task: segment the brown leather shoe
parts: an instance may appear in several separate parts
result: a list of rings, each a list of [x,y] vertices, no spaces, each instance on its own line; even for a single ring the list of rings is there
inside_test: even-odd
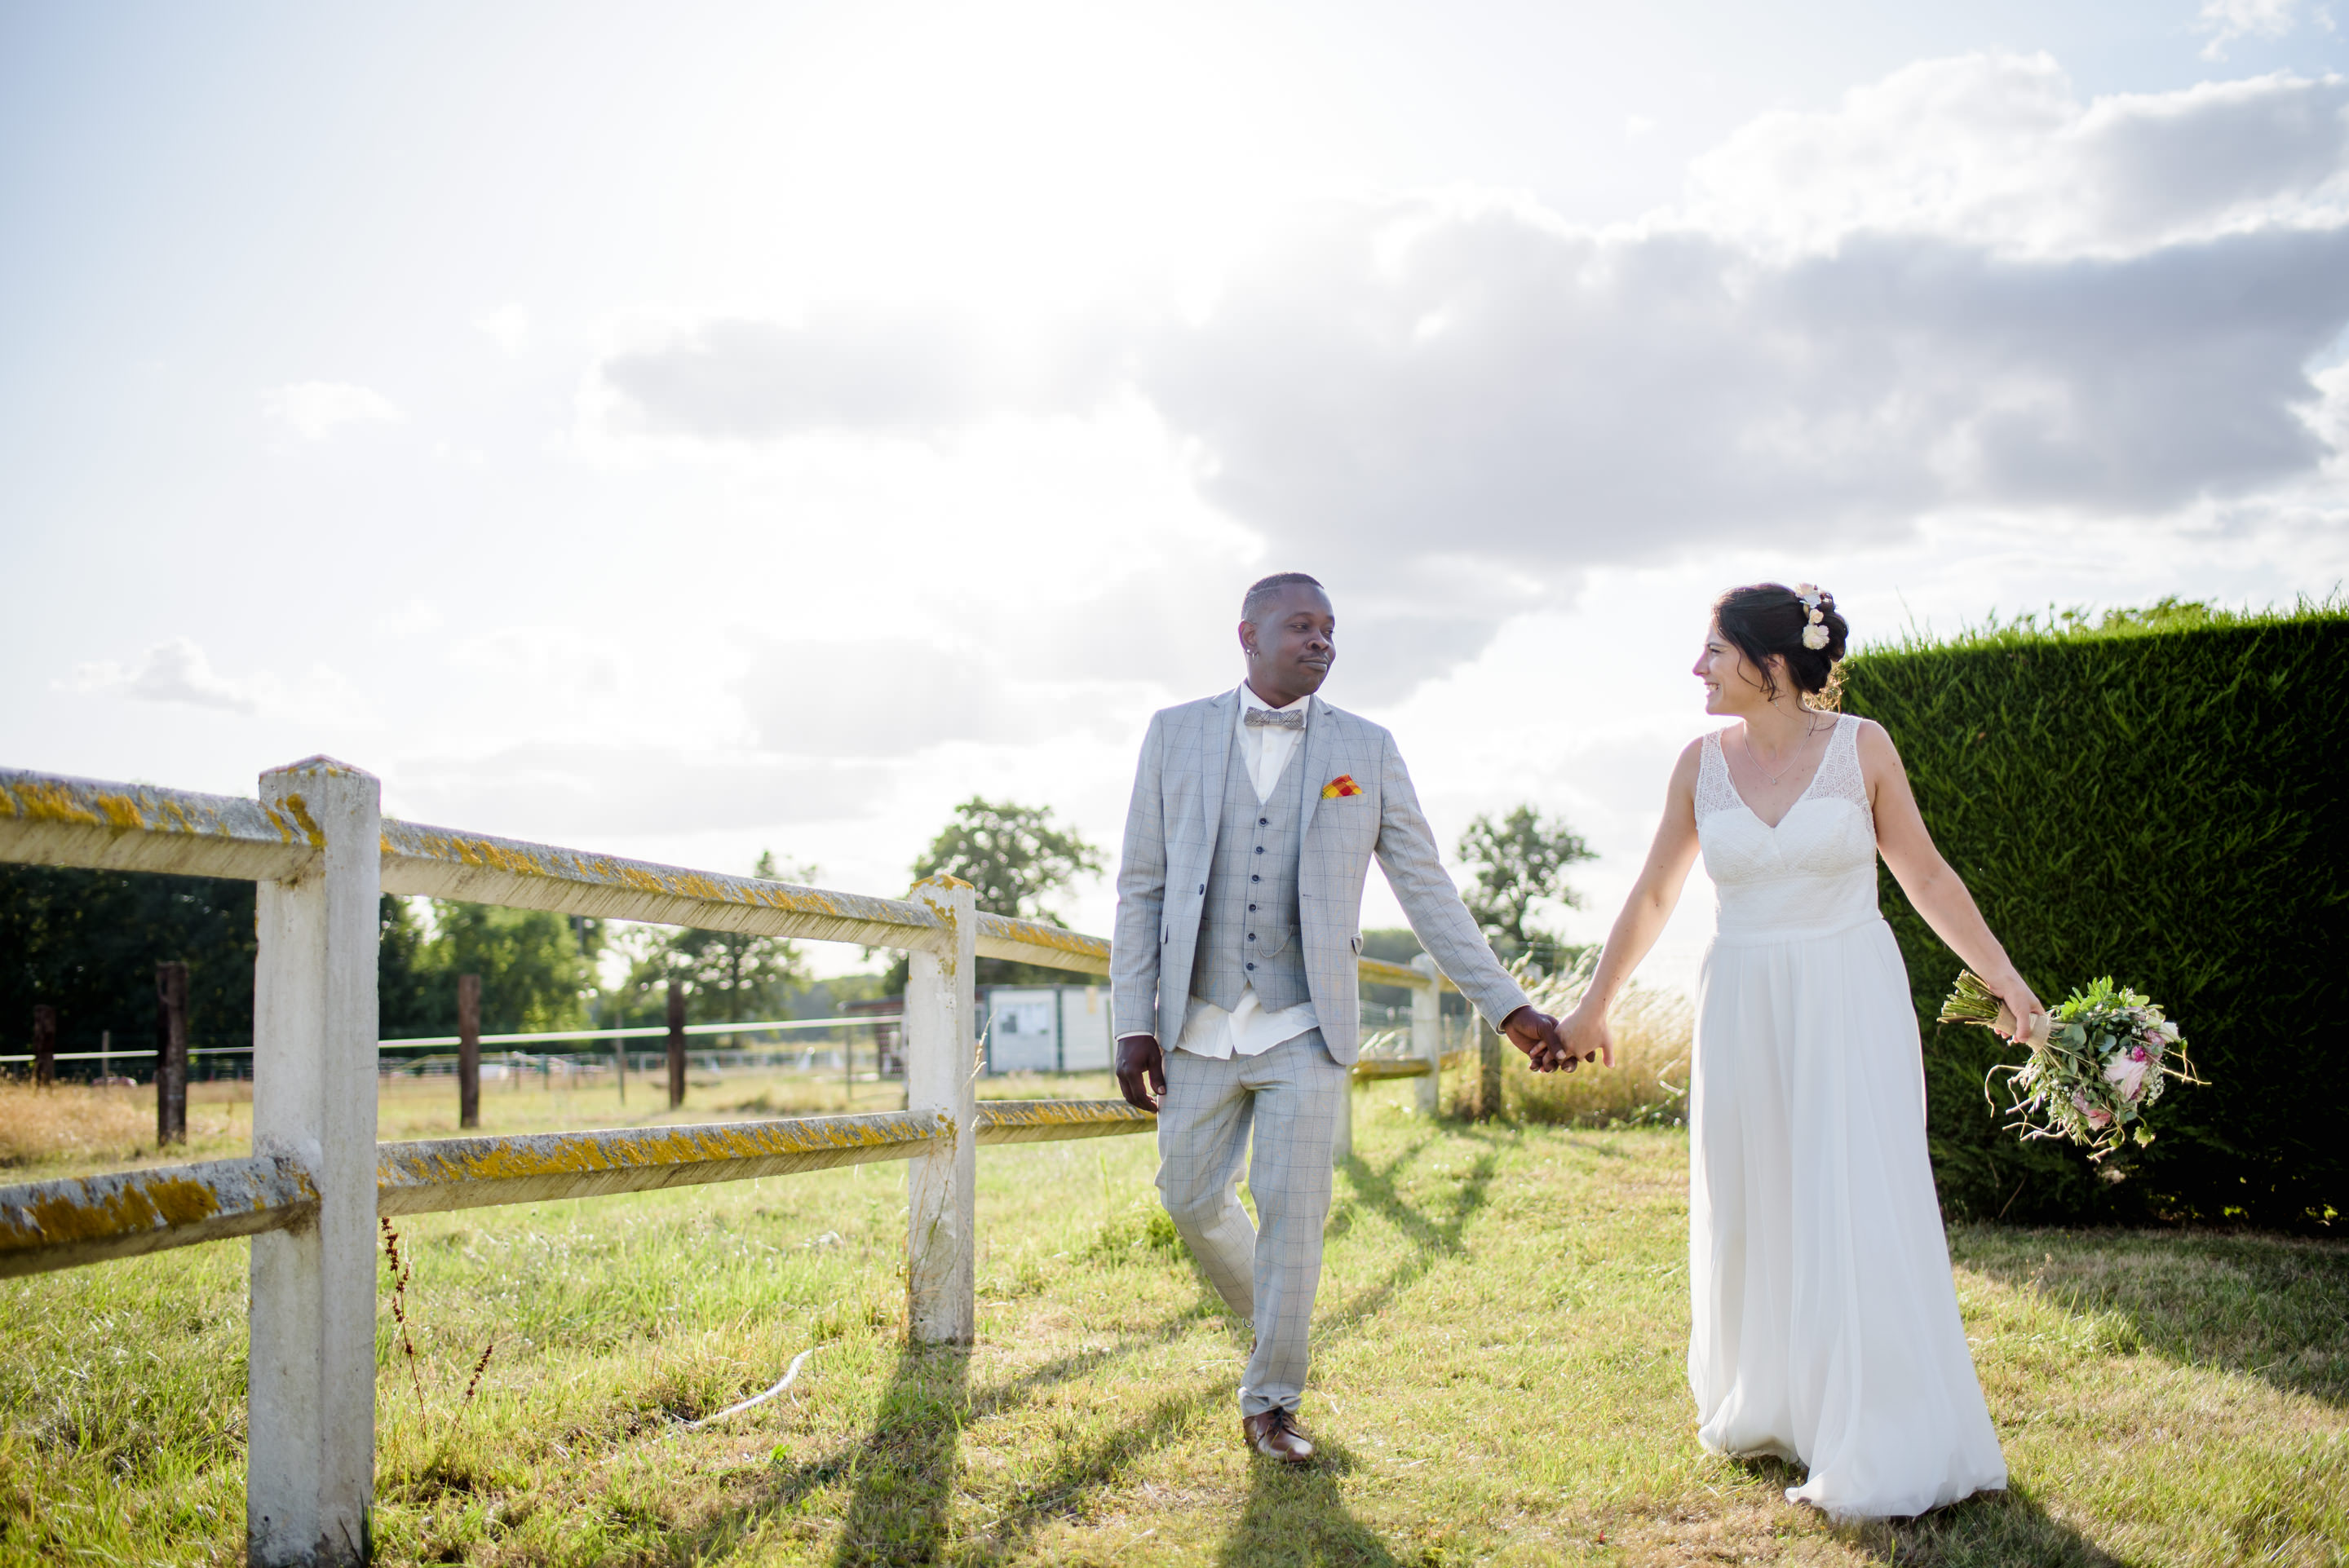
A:
[[[1292,1412],[1278,1407],[1243,1419],[1244,1440],[1259,1454],[1291,1464],[1308,1463],[1315,1454],[1314,1445],[1298,1428]]]

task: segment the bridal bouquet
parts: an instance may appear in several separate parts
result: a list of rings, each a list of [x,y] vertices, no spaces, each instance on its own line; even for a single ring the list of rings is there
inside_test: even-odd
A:
[[[2006,1076],[2014,1126],[2024,1139],[2066,1137],[2092,1150],[2091,1159],[2099,1160],[2122,1145],[2126,1129],[2138,1144],[2151,1143],[2154,1135],[2142,1120],[2145,1109],[2161,1096],[2167,1078],[2197,1083],[2179,1030],[2149,998],[2104,977],[2056,1006],[2031,1041],[2028,1061],[1994,1067],[1988,1077]],[[1996,1027],[2004,1013],[2002,1002],[1979,976],[1962,971],[1939,1020]]]

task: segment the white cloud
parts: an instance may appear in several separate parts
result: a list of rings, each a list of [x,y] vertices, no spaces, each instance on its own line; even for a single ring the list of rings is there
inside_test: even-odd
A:
[[[182,704],[248,714],[260,710],[261,694],[254,683],[233,681],[215,673],[202,649],[191,639],[181,635],[152,646],[132,665],[107,660],[78,666],[71,685],[83,693],[125,696],[144,700]]]
[[[508,356],[519,355],[528,343],[532,324],[530,313],[519,304],[509,304],[476,314],[471,322],[474,327],[483,333]]]
[[[2228,44],[2246,37],[2282,38],[2295,30],[2305,15],[2311,25],[2330,32],[2333,23],[2328,9],[2311,0],[2204,0],[2198,17],[2197,29],[2211,36],[2201,52],[2205,59],[2224,59]]]
[[[875,810],[885,795],[889,774],[883,769],[781,758],[750,752],[568,742],[533,742],[466,758],[429,757],[407,759],[398,768],[398,813],[478,833],[593,846],[591,841],[691,832],[712,833],[863,817]]]
[[[1106,323],[1061,321],[1008,329],[947,312],[836,305],[789,321],[721,317],[694,324],[655,342],[613,354],[599,366],[599,378],[638,428],[647,432],[726,438],[760,438],[841,431],[922,437],[1000,413],[1081,407],[1102,398],[1113,387],[1118,339]]]
[[[264,394],[264,411],[308,440],[321,440],[341,427],[357,424],[400,422],[406,416],[383,395],[365,387],[346,383],[315,381],[286,385]]]
[[[151,645],[134,662],[103,661],[80,664],[62,686],[75,692],[201,707],[233,713],[336,724],[375,722],[361,696],[343,676],[325,665],[314,665],[307,675],[290,684],[269,671],[240,679],[216,672],[202,645],[182,634]]]
[[[1917,63],[1847,94],[1833,112],[1763,115],[1692,163],[1687,204],[1669,221],[1769,253],[1828,253],[1850,235],[1872,231],[1940,236],[2007,256],[2122,255],[2267,226],[2333,227],[2349,216],[2349,81],[2274,76],[2155,95],[2119,95],[2083,103],[2048,57],[1983,56]]]
[[[935,313],[820,308],[791,322],[718,319],[605,359],[591,382],[620,428],[778,447],[844,433],[927,440],[1006,418],[1066,418],[1119,397],[1146,405],[1189,452],[1201,492],[1264,541],[1268,557],[1403,589],[1393,633],[1435,665],[1477,655],[1503,614],[1594,562],[1647,561],[1721,541],[1900,537],[1951,509],[2162,521],[2211,499],[2242,501],[2318,477],[2339,448],[2311,368],[2349,320],[2349,81],[2275,77],[2083,102],[2046,58],[1986,55],[1916,64],[1851,93],[1831,113],[1765,115],[1693,165],[1686,205],[1623,229],[1575,227],[1524,199],[1410,197],[1323,203],[1236,262],[1206,304],[1072,320],[1028,342]],[[974,696],[940,702],[944,727],[973,735],[1009,721]],[[1361,673],[1380,692],[1405,675],[1371,665]]]

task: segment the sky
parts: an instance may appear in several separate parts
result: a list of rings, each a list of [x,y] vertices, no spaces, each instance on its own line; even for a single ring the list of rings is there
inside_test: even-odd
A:
[[[1340,623],[1328,698],[1392,728],[1446,851],[1473,817],[1529,801],[1590,841],[1567,934],[1595,940],[1637,872],[1674,752],[1707,726],[1689,666],[1714,593],[1745,581],[1820,582],[1867,643],[2041,608],[2195,597],[2257,606],[2335,592],[2349,572],[2349,25],[2309,0],[1721,4],[1017,4],[69,6],[0,4],[0,515],[10,655],[0,669],[0,765],[250,795],[263,769],[323,751],[378,773],[393,816],[706,868],[746,872],[763,849],[842,889],[894,895],[956,802],[975,793],[1048,806],[1115,858],[1138,741],[1154,709],[1236,683],[1237,600],[1257,574],[1304,569],[1329,584]],[[1648,973],[1684,985],[1711,917],[1700,874]],[[1106,879],[1064,901],[1071,924],[1109,929]],[[1364,923],[1401,918],[1374,876]]]

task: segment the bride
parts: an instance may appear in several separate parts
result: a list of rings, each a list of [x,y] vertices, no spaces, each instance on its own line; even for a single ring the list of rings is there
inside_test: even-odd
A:
[[[1554,1068],[1612,1053],[1607,1008],[1663,929],[1699,852],[1719,892],[1717,929],[1700,974],[1690,1111],[1692,1338],[1688,1367],[1706,1449],[1733,1455],[1773,1455],[1807,1467],[1807,1479],[1786,1494],[1841,1520],[1912,1515],[2006,1483],[2006,1470],[1966,1346],[1927,1150],[1920,1033],[1908,977],[1891,931],[1877,912],[1878,853],[1933,930],[2004,1002],[2022,1038],[2042,1009],[1927,832],[1892,741],[1878,724],[1834,712],[1847,629],[1830,594],[1772,583],[1733,589],[1719,597],[1695,670],[1710,713],[1735,721],[1688,746],[1671,774],[1663,821],[1580,1006],[1560,1026],[1568,1051],[1539,1065]]]

